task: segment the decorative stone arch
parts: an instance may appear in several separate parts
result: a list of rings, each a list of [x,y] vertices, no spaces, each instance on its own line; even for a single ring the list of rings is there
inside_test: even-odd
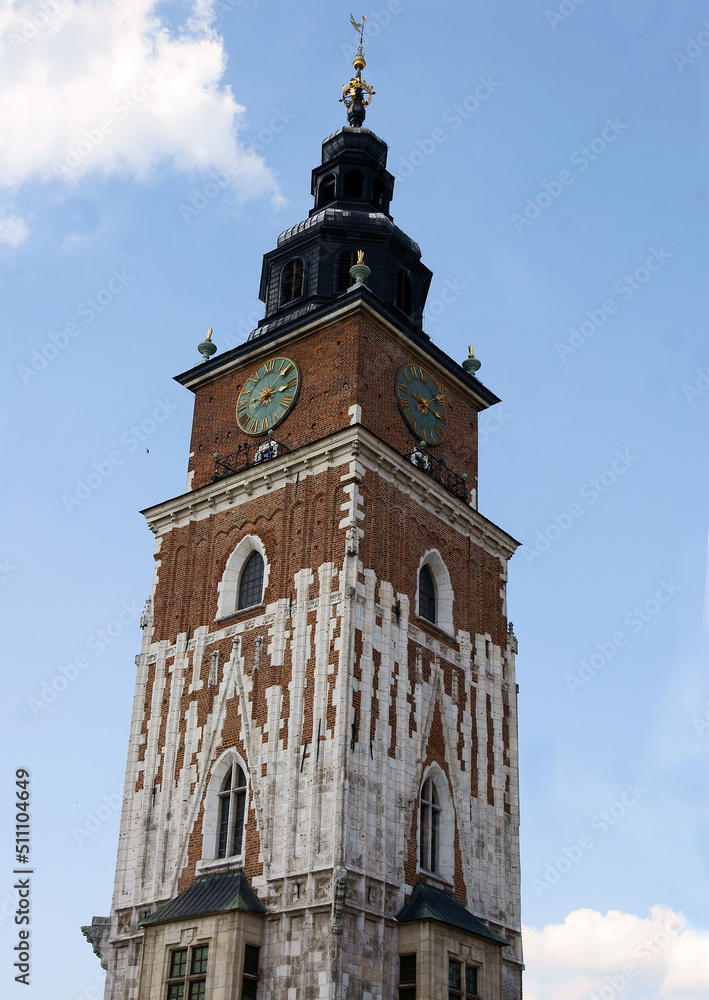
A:
[[[250,778],[249,771],[244,760],[234,748],[230,748],[222,753],[214,765],[204,798],[204,806],[202,828],[202,862],[217,861],[222,864],[229,859],[218,858],[218,833],[220,794],[225,780],[234,763],[240,765],[246,780],[246,801],[244,815],[244,824],[247,820],[250,798]],[[245,846],[245,839],[242,854],[238,857],[243,857]]]
[[[246,535],[240,540],[227,562],[221,581],[218,585],[218,595],[217,620],[228,617],[236,613],[238,609],[239,585],[242,572],[247,561],[253,552],[257,552],[262,556],[264,567],[262,595],[266,592],[270,570],[270,566],[262,540],[256,535]]]
[[[418,816],[417,826],[420,826],[421,816],[420,802],[423,789],[428,779],[432,779],[436,789],[440,808],[437,871],[432,875],[446,882],[453,883],[455,868],[455,811],[448,781],[444,771],[436,761],[425,769],[421,780],[417,802]],[[417,871],[426,874],[432,874],[421,866],[420,841],[417,845]]]
[[[433,580],[435,590],[436,612],[435,625],[451,635],[454,635],[453,612],[454,594],[448,569],[437,549],[428,549],[421,558],[417,572],[416,589],[416,615],[420,617],[419,602],[419,587],[420,573],[423,566],[427,566]]]

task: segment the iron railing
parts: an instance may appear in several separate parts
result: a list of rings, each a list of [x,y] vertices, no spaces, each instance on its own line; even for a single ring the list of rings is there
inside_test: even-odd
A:
[[[467,475],[460,476],[448,467],[446,463],[419,446],[413,450],[409,456],[411,463],[437,481],[450,493],[467,503],[469,499],[467,484]]]
[[[223,457],[215,453],[214,458],[214,467],[213,482],[225,477],[271,460],[290,451],[288,448],[271,437],[269,440],[256,443],[240,445],[235,452]]]

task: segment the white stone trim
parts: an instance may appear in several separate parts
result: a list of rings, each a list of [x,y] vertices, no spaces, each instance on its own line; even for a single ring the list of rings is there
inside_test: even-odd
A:
[[[216,621],[235,615],[238,610],[238,599],[241,576],[245,564],[253,552],[258,552],[263,559],[264,567],[262,597],[266,590],[270,569],[264,544],[258,535],[246,535],[241,539],[228,559],[221,581],[218,585],[218,603]]]
[[[416,601],[415,607],[417,616],[420,616],[419,605],[419,586],[420,572],[424,565],[428,567],[433,578],[436,603],[436,620],[433,624],[453,637],[454,633],[453,611],[454,593],[450,580],[450,574],[444,561],[437,549],[428,549],[420,559],[417,572]]]
[[[239,753],[232,747],[223,752],[214,765],[204,798],[204,809],[202,827],[202,855],[200,867],[213,867],[208,863],[224,864],[244,859],[246,836],[242,840],[242,854],[228,858],[217,858],[219,809],[219,794],[225,778],[235,761],[241,768],[246,778],[246,800],[244,816],[244,824],[247,822],[250,798],[250,774],[245,762]]]

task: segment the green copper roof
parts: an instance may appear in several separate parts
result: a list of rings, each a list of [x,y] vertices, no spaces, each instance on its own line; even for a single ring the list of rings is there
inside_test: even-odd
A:
[[[242,869],[234,871],[202,875],[186,890],[140,922],[140,926],[147,926],[187,918],[233,910],[242,910],[264,915],[267,911],[252,889]]]
[[[502,945],[508,945],[508,942],[494,932],[460,903],[452,894],[417,881],[411,897],[396,917],[398,922],[407,922],[430,919],[462,929]]]

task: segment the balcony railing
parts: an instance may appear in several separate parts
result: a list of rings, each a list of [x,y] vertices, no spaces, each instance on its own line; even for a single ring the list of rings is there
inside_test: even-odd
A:
[[[269,440],[258,443],[240,445],[235,452],[225,456],[214,455],[214,467],[213,482],[225,477],[271,460],[290,451],[287,447],[271,437]]]
[[[414,449],[410,455],[410,462],[437,481],[450,493],[467,503],[469,499],[467,484],[467,475],[460,476],[451,470],[442,459],[436,458],[433,454],[419,447]]]

